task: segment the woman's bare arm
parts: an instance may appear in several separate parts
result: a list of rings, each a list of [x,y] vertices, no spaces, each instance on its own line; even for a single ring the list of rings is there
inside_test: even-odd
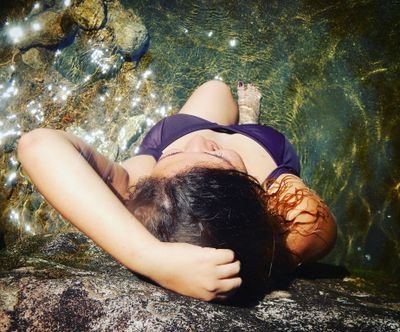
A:
[[[269,208],[280,217],[281,222],[278,226],[281,238],[286,248],[292,255],[293,263],[296,265],[303,263],[315,261],[324,256],[332,249],[336,239],[336,223],[333,215],[327,206],[317,194],[305,185],[301,179],[296,176],[289,174],[283,174],[268,188],[269,200]]]
[[[233,253],[228,250],[218,250],[176,243],[162,243],[155,238],[145,228],[125,207],[120,199],[127,196],[129,177],[122,167],[104,157],[75,136],[61,131],[46,129],[37,129],[21,137],[18,147],[18,157],[31,180],[48,201],[53,206],[68,220],[124,265],[133,270],[154,280],[163,286],[182,294],[206,300],[214,299],[239,286],[241,281],[236,275],[240,264],[234,261]]]

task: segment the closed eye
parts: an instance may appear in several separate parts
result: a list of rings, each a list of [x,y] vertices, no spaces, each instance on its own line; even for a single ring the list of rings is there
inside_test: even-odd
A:
[[[181,151],[175,151],[177,152],[168,153],[161,156],[158,160],[159,161],[167,157],[169,157],[183,152]]]

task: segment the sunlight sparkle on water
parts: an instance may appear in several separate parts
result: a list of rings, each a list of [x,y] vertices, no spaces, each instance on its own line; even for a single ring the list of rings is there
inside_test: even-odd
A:
[[[111,69],[110,61],[112,61],[111,58],[107,57],[102,49],[94,49],[91,55],[91,62],[99,66],[101,70],[102,73],[105,74]],[[106,49],[105,51],[107,52],[108,50]]]
[[[32,30],[34,31],[38,31],[41,30],[42,27],[41,27],[40,23],[36,22],[33,22],[31,26],[32,26]]]
[[[239,42],[235,39],[231,39],[229,42],[229,45],[232,47],[236,47],[238,43]]]
[[[146,79],[152,74],[152,71],[150,70],[146,70],[142,75],[143,78]]]
[[[13,221],[18,224],[19,222],[19,212],[17,210],[13,209],[12,209],[10,213],[10,217],[9,215],[11,221]]]
[[[146,118],[146,125],[149,127],[154,125],[155,124],[154,120],[150,119],[151,118]]]
[[[7,176],[6,180],[6,184],[7,186],[11,186],[16,183],[15,182],[15,181],[17,177],[17,173],[14,171],[12,172]]]
[[[132,108],[136,107],[139,103],[140,101],[140,97],[135,97],[137,98],[133,98],[131,104]]]
[[[13,80],[9,86],[6,89],[0,96],[0,99],[7,99],[18,94],[18,89],[15,85],[15,80]]]
[[[42,122],[44,119],[44,111],[43,113],[41,104],[35,101],[30,101],[27,106],[27,110],[34,118],[37,122]]]
[[[8,29],[7,33],[9,37],[13,43],[18,43],[25,35],[24,30],[19,26],[13,26]]]
[[[9,163],[13,166],[15,166],[19,164],[19,162],[12,156],[11,158],[10,156]]]

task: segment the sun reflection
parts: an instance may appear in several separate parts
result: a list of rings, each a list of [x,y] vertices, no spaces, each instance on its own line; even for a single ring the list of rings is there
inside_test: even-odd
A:
[[[27,106],[27,111],[33,116],[36,121],[40,123],[41,122],[44,120],[44,113],[42,110],[42,104],[35,101],[30,101]]]
[[[18,87],[17,89],[15,80],[12,80],[10,83],[10,84],[6,89],[0,96],[0,99],[7,99],[11,97],[16,96],[18,93]]]
[[[12,26],[8,29],[7,33],[12,42],[13,43],[15,44],[21,41],[25,34],[23,28],[20,26],[19,26],[15,25],[17,26]]]
[[[22,132],[19,125],[15,126],[18,128],[14,129],[10,129],[6,131],[2,132],[0,132],[0,143],[2,142],[4,138],[13,137],[17,137],[21,135],[22,133]]]
[[[146,70],[142,75],[143,78],[146,79],[152,74],[152,71],[150,70]]]
[[[19,163],[13,156],[11,158],[10,156],[9,162],[11,166],[17,166]]]
[[[31,228],[32,227],[28,224],[26,224],[25,227],[25,231],[29,233],[32,233]]]
[[[134,99],[133,97],[131,104],[132,108],[136,107],[139,103],[141,99],[139,98],[141,97],[135,97]]]
[[[229,42],[230,47],[235,47],[239,44],[238,43],[237,39],[231,39]]]
[[[95,48],[94,50],[93,48],[90,58],[92,63],[96,64],[100,69],[102,74],[106,74],[113,68],[117,68],[117,66],[115,63],[113,64],[114,60],[113,55],[108,48],[103,49],[99,48]],[[102,47],[104,47],[103,44]]]
[[[5,185],[9,187],[11,187],[16,183],[17,173],[14,171],[11,172],[6,176],[6,180]]]
[[[37,31],[41,30],[42,26],[41,27],[40,23],[36,22],[33,22],[31,26],[33,31]]]
[[[20,218],[18,210],[12,209],[10,212],[10,213],[9,217],[11,221],[18,225],[20,221]]]
[[[145,122],[146,120],[146,125],[149,126],[149,127],[154,125],[155,123],[153,119],[147,118],[146,118]]]

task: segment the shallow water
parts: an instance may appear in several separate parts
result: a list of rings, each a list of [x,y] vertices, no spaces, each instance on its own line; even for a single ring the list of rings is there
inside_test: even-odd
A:
[[[337,246],[324,261],[345,266],[359,274],[387,275],[394,279],[400,274],[400,136],[397,128],[400,123],[398,108],[400,97],[399,65],[400,61],[399,42],[400,2],[394,1],[303,1],[136,1],[124,1],[125,6],[131,7],[142,17],[152,37],[149,48],[136,69],[136,77],[145,78],[151,97],[142,91],[137,94],[148,99],[143,104],[151,125],[151,115],[162,110],[177,111],[196,86],[209,79],[222,79],[234,89],[237,81],[253,82],[263,93],[261,122],[275,127],[285,133],[297,149],[301,159],[303,179],[323,197],[336,215],[339,231]],[[23,213],[25,204],[43,204],[41,199],[32,188],[15,183],[26,181],[19,175],[12,186],[20,192],[1,196],[7,212],[3,214],[2,226],[8,230],[15,228],[14,239],[27,233],[37,233],[61,229],[62,221],[40,227],[34,222],[39,216]],[[14,157],[15,143],[2,150],[8,161],[7,168],[0,179],[7,185],[11,173],[19,169]],[[13,113],[3,105],[1,109],[3,137],[7,126],[15,131],[8,136],[17,137],[29,127],[13,127]],[[104,129],[100,123],[83,125],[86,115],[80,115],[80,125],[87,130]],[[38,121],[31,126],[55,126],[57,116],[52,120]],[[33,199],[6,201],[12,195],[20,197],[32,194]],[[58,220],[54,211],[46,210],[46,218]],[[104,105],[97,114],[97,121],[104,116]],[[125,115],[136,115],[140,111],[130,109]],[[70,88],[73,94],[80,93],[76,86]],[[92,140],[102,140],[100,133]],[[105,91],[99,90],[100,98]]]

